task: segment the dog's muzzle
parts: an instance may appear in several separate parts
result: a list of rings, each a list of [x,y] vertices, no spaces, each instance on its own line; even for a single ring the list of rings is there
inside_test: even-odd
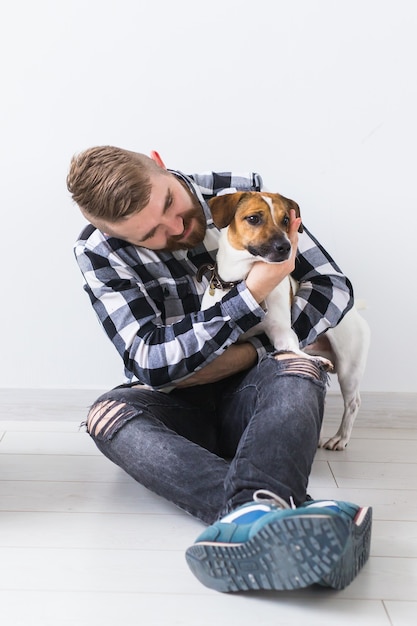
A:
[[[259,257],[271,263],[277,263],[286,261],[290,257],[291,251],[291,243],[286,239],[279,237],[257,246],[249,245],[247,249],[253,256]]]

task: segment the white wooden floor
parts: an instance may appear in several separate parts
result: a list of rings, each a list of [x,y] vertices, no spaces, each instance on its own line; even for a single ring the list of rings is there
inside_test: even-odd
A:
[[[309,490],[314,498],[340,498],[374,506],[372,557],[358,578],[342,592],[314,588],[295,592],[267,592],[233,595],[219,594],[200,585],[185,566],[184,551],[204,526],[141,487],[100,454],[87,434],[77,429],[97,391],[48,391],[0,390],[0,623],[4,626],[138,626],[274,625],[409,626],[417,624],[417,394],[364,394],[363,406],[348,449],[343,452],[318,451]],[[336,428],[341,405],[338,395],[328,394],[325,430],[330,436]]]

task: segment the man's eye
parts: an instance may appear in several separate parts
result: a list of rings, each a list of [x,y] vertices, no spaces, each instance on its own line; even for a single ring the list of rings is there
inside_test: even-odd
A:
[[[155,236],[157,228],[155,228],[142,238],[141,241],[143,242],[147,241],[151,239]]]
[[[250,215],[245,217],[246,221],[251,225],[254,226],[258,225],[262,223],[262,219],[260,215]]]

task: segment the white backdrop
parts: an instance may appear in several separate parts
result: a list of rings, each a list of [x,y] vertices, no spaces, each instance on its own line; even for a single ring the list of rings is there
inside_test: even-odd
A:
[[[412,0],[209,0],[158,0],[16,0],[3,9],[0,27],[1,78],[1,250],[2,266],[0,387],[107,388],[122,382],[122,362],[100,328],[81,285],[81,276],[73,258],[72,245],[84,222],[66,190],[65,179],[71,155],[93,145],[111,144],[147,153],[158,149],[168,166],[190,172],[227,169],[260,171],[268,188],[293,198],[300,204],[304,222],[325,245],[354,284],[357,297],[367,304],[363,313],[372,327],[373,342],[363,389],[369,391],[416,391],[415,330],[417,315],[414,244],[416,219],[417,4]]]

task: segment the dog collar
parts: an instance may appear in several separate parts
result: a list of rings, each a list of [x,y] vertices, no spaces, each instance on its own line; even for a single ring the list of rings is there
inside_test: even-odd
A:
[[[218,273],[217,264],[206,263],[199,267],[196,277],[198,282],[202,281],[203,276],[206,272],[210,272],[209,285],[209,292],[212,297],[216,289],[224,290],[225,291],[230,289],[234,287],[242,281],[240,280],[227,282],[222,280]]]

